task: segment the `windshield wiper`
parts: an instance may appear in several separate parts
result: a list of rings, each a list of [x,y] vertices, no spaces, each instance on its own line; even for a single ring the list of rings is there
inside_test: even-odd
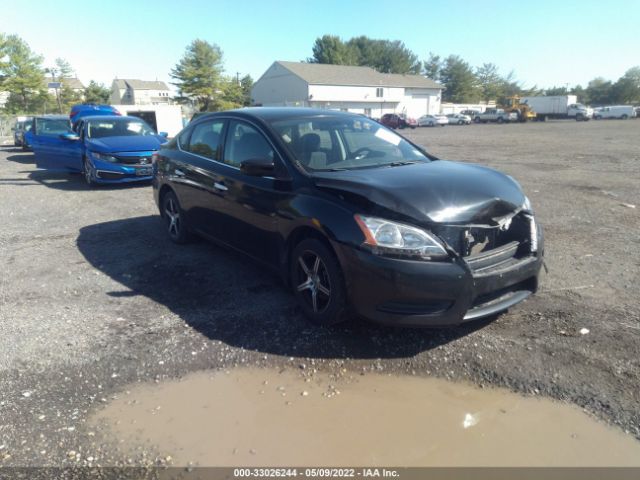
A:
[[[411,164],[420,163],[420,161],[415,160],[413,161],[397,161],[386,165],[386,166],[393,167],[407,165]]]

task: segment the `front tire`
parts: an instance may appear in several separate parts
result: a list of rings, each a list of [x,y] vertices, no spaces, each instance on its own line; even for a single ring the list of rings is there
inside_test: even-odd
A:
[[[82,173],[86,184],[91,188],[91,187],[95,186],[95,182],[93,178],[93,175],[91,167],[87,159],[84,159],[83,164],[83,169]]]
[[[330,326],[346,320],[346,293],[345,284],[340,266],[335,256],[323,242],[313,237],[302,241],[293,249],[290,266],[290,278],[294,294],[305,316],[313,323],[323,326]]]
[[[161,207],[161,215],[165,223],[169,237],[175,244],[183,244],[187,243],[191,240],[191,236],[185,221],[185,215],[174,192],[169,190],[162,198]]]

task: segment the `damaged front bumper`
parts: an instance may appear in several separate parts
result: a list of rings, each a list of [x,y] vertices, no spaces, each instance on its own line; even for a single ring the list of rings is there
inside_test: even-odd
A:
[[[537,291],[539,274],[543,261],[544,245],[542,231],[539,227],[536,233],[537,251],[527,254],[517,253],[518,245],[510,244],[470,257],[458,257],[442,262],[392,258],[380,256],[361,249],[350,247],[337,243],[333,245],[343,269],[351,306],[355,313],[377,322],[392,325],[421,327],[455,326],[463,322],[490,316],[503,311],[522,301]]]

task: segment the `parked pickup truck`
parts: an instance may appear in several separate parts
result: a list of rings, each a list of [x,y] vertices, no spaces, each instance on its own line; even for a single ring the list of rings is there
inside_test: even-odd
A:
[[[486,109],[485,112],[477,114],[474,118],[474,123],[484,123],[493,122],[502,123],[507,122],[518,121],[518,115],[514,112],[507,112],[502,109]]]

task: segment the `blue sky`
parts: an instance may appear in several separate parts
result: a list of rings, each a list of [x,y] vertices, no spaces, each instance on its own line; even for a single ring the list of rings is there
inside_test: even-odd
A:
[[[170,81],[169,72],[182,55],[186,46],[195,38],[201,38],[219,45],[223,49],[227,74],[251,74],[256,80],[274,60],[300,61],[310,56],[314,39],[326,33],[347,38],[358,35],[402,41],[424,60],[430,51],[440,55],[458,54],[474,66],[493,61],[504,74],[512,70],[525,85],[542,87],[582,84],[597,76],[615,80],[629,68],[640,63],[640,0],[579,1],[471,0],[321,0],[184,0],[180,1],[114,0],[98,2],[32,0],[6,5],[0,18],[0,32],[17,34],[27,41],[32,49],[45,56],[45,65],[52,65],[56,57],[67,58],[85,84],[92,78],[109,86],[113,77]]]

